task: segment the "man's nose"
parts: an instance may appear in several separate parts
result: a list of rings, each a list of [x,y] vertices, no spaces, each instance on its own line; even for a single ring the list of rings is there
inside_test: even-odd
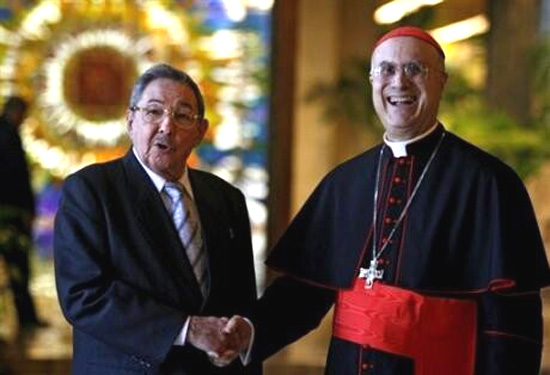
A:
[[[400,68],[397,68],[394,73],[391,79],[392,84],[396,84],[401,85],[409,81],[409,77],[405,73],[404,69]]]
[[[176,125],[174,121],[174,119],[171,112],[165,112],[159,124],[159,130],[165,133],[169,133],[173,131],[174,130]]]

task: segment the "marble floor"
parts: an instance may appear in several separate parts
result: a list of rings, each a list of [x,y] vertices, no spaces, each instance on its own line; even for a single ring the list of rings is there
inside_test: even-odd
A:
[[[40,329],[21,335],[17,334],[13,310],[9,293],[0,289],[0,375],[61,375],[70,374],[71,342],[71,333],[70,328],[63,318],[56,299],[53,278],[48,270],[51,265],[39,265],[35,268],[43,270],[34,278],[32,290],[37,300],[39,312],[49,323],[49,327]],[[266,375],[322,375],[327,346],[331,331],[331,316],[329,313],[320,327],[296,343],[272,357],[264,366]],[[545,351],[543,359],[543,374],[550,375],[550,288],[544,291],[546,324],[545,329]]]

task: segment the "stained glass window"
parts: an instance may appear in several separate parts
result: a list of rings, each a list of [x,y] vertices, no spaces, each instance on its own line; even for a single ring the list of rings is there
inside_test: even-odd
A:
[[[132,84],[138,75],[155,63],[167,62],[184,70],[199,82],[205,98],[210,128],[203,142],[189,160],[191,165],[210,171],[239,187],[245,193],[250,214],[254,248],[258,266],[262,262],[266,244],[267,198],[269,177],[267,168],[269,67],[271,10],[274,0],[178,0],[167,1],[139,0],[59,0],[21,1],[0,5],[0,96],[5,97],[16,93],[32,102],[31,112],[22,129],[23,143],[33,167],[35,184],[37,188],[39,217],[36,223],[36,242],[41,254],[51,256],[51,235],[60,183],[66,175],[90,163],[105,161],[123,155],[130,145],[126,133],[125,114]],[[263,267],[258,267],[258,280],[263,280]]]

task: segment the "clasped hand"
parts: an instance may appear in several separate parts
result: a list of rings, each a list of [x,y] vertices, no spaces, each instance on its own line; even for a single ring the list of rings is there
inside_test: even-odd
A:
[[[192,345],[206,353],[213,364],[219,367],[225,366],[229,364],[242,352],[248,348],[252,332],[251,325],[242,317],[237,315],[229,319],[225,317],[211,317],[191,316],[187,340]]]

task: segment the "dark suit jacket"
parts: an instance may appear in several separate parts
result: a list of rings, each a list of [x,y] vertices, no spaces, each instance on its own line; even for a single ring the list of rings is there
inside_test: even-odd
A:
[[[189,169],[189,175],[203,230],[203,235],[209,258],[210,290],[208,298],[204,301],[181,242],[158,192],[131,150],[124,158],[103,164],[92,165],[68,177],[64,185],[62,199],[56,219],[54,247],[56,279],[59,298],[63,312],[73,327],[74,339],[73,373],[80,374],[257,374],[261,372],[259,363],[243,367],[238,359],[229,367],[219,369],[210,364],[205,354],[190,346],[176,347],[172,345],[189,315],[231,316],[242,311],[256,299],[255,281],[249,222],[244,197],[237,189],[211,174]]]

